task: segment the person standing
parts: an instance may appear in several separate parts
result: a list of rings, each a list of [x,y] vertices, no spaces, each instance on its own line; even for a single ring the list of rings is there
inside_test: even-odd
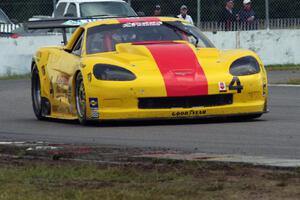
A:
[[[224,24],[225,26],[225,30],[228,31],[234,30],[233,29],[233,25],[237,20],[237,15],[234,10],[234,0],[226,0],[225,8],[222,11],[220,18],[220,22]]]
[[[188,9],[186,5],[182,5],[180,9],[180,14],[177,16],[178,18],[186,20],[188,22],[193,25],[194,24],[193,20],[191,16],[186,13],[188,13]]]
[[[251,0],[244,0],[243,2],[243,6],[242,10],[238,13],[238,17],[241,22],[247,22],[249,23],[254,22],[255,18],[255,13],[253,9],[252,10]]]
[[[153,16],[161,16],[161,6],[160,5],[156,5],[153,13]]]

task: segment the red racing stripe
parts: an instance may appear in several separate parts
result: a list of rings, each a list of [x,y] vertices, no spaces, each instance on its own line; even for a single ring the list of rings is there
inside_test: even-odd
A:
[[[149,49],[157,64],[164,79],[168,97],[192,96],[208,95],[208,84],[207,79],[203,70],[194,52],[188,44],[174,43],[166,43],[148,44],[144,45]]]
[[[118,19],[119,23],[129,23],[144,22],[160,22],[160,19],[155,17],[145,17],[141,18],[137,17],[138,18],[122,18]]]

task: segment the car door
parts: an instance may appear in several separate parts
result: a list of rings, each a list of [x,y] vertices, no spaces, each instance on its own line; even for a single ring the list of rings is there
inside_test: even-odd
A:
[[[66,51],[65,49],[61,49],[59,54],[57,58],[57,65],[53,66],[54,73],[52,73],[51,81],[53,88],[53,97],[54,101],[53,107],[53,111],[57,113],[69,115],[75,115],[75,110],[73,106],[74,102],[73,101],[73,90],[74,92],[73,83],[73,79],[75,72],[79,69],[80,65],[82,47],[84,35],[83,30],[74,44],[73,47],[70,51]]]

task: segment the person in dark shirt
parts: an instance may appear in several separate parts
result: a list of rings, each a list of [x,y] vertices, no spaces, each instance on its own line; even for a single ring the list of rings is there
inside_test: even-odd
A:
[[[255,19],[256,19],[254,10],[252,9],[251,0],[244,0],[243,2],[243,6],[242,10],[238,13],[238,19],[240,23],[240,29],[245,30],[252,30],[257,28],[255,23]]]
[[[239,12],[238,16],[240,21],[243,22],[248,22],[250,23],[254,21],[255,19],[255,13],[253,9],[252,8],[251,4],[251,0],[244,0],[243,2],[244,6],[242,10]]]
[[[161,16],[161,6],[160,5],[156,5],[153,13],[153,16]]]
[[[227,31],[233,30],[233,23],[237,21],[237,15],[234,10],[234,1],[232,0],[226,0],[225,8],[222,11],[220,23],[221,21],[223,25],[225,25],[226,32]]]

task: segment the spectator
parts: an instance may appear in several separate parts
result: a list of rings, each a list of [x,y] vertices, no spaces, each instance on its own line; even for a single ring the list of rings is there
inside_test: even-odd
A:
[[[234,9],[234,0],[226,0],[226,4],[224,9],[222,11],[220,23],[224,23],[226,31],[234,30],[233,29],[233,23],[237,21],[237,15],[233,9]]]
[[[180,9],[180,15],[177,16],[178,18],[183,19],[192,24],[192,25],[194,24],[193,20],[191,16],[187,14],[188,10],[187,6],[186,5],[182,5]]]
[[[161,16],[161,6],[160,5],[156,5],[154,11],[153,15],[156,16]]]
[[[238,18],[241,22],[245,22],[250,23],[254,22],[255,18],[255,13],[253,9],[252,8],[251,4],[251,0],[244,0],[243,3],[243,9],[239,12],[238,17]]]

